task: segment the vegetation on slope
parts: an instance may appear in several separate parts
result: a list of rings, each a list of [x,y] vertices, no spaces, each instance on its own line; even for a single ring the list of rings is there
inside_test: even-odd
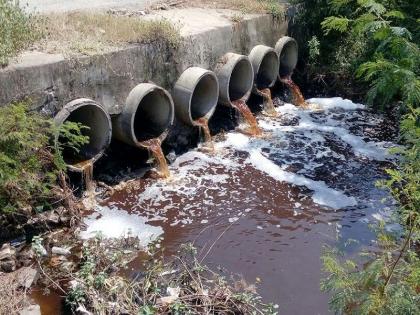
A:
[[[54,144],[54,140],[59,132],[67,140],[66,145],[76,150],[89,140],[81,134],[82,127],[74,123],[66,123],[60,128],[56,127],[52,120],[43,117],[35,112],[29,111],[28,102],[19,102],[0,108],[0,215],[17,213],[29,215],[50,209],[67,198],[66,184],[64,179],[65,165],[61,153],[63,146],[59,144]]]
[[[0,67],[6,65],[11,57],[16,56],[21,51],[25,49],[42,36],[38,27],[36,19],[30,14],[25,13],[18,5],[17,1],[11,0],[0,0]]]
[[[419,77],[420,55],[418,44],[420,34],[418,25],[419,7],[415,2],[392,0],[332,0],[302,1],[296,0],[298,14],[295,23],[296,36],[300,41],[304,58],[307,62],[305,69],[306,79],[315,84],[319,81],[324,90],[338,92],[353,98],[359,98],[364,95],[368,103],[382,109],[386,109],[401,101],[405,107],[410,106],[416,107],[420,102],[420,81]]]

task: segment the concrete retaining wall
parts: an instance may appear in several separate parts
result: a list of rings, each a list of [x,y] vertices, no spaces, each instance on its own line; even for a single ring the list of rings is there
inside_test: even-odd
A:
[[[181,73],[190,66],[198,66],[209,69],[213,69],[218,59],[227,52],[231,51],[248,55],[253,46],[263,44],[273,47],[275,43],[287,31],[287,22],[275,20],[269,15],[260,15],[245,18],[240,23],[227,23],[198,31],[182,34],[183,40],[179,48],[174,50],[165,43],[144,44],[128,47],[106,54],[89,57],[67,60],[61,55],[55,55],[33,52],[24,54],[19,62],[0,70],[0,106],[4,106],[14,100],[30,97],[36,107],[41,109],[45,112],[53,115],[68,102],[76,98],[90,98],[104,105],[112,115],[119,113],[124,102],[131,89],[141,82],[152,81],[170,91]]]

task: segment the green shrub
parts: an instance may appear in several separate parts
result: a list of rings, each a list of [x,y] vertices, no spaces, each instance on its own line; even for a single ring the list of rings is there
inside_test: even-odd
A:
[[[303,53],[303,57],[307,62],[306,71],[310,82],[317,82],[312,78],[321,77],[326,79],[327,90],[333,90],[348,97],[366,96],[366,101],[384,110],[401,101],[405,106],[416,106],[420,103],[419,54],[418,42],[420,35],[417,18],[419,11],[419,6],[410,1],[382,0],[326,0],[308,1],[294,0],[298,7],[295,28]],[[315,60],[310,58],[313,51],[313,39],[315,35],[319,42],[319,57]]]
[[[379,104],[383,109],[392,102],[401,101],[407,106],[417,106],[420,102],[420,79],[418,75],[420,60],[420,51],[417,45],[411,41],[413,37],[411,32],[401,23],[405,18],[405,14],[400,10],[385,7],[388,1],[360,0],[356,1],[344,0],[331,0],[330,2],[333,12],[341,15],[327,17],[321,24],[326,35],[333,31],[350,34],[351,40],[357,43],[361,39],[366,41],[366,47],[371,45],[372,49],[361,49],[362,53],[367,53],[367,60],[359,65],[355,75],[359,78],[367,82],[371,85],[366,97],[369,104]],[[344,16],[339,13],[345,14],[350,6],[355,11]]]
[[[0,108],[0,213],[5,213],[42,211],[49,208],[54,203],[63,199],[63,191],[57,183],[58,177],[65,171],[65,164],[61,155],[62,146],[53,144],[52,139],[55,139],[57,134],[61,132],[68,140],[65,144],[76,149],[87,141],[86,137],[81,136],[80,127],[66,124],[59,128],[50,120],[44,118],[34,112],[29,112],[27,102],[19,102]]]
[[[0,0],[0,66],[5,66],[11,57],[15,56],[17,53],[26,48],[32,43],[40,37],[40,33],[35,22],[35,18],[30,14],[25,13],[18,5],[18,1],[10,0]]]

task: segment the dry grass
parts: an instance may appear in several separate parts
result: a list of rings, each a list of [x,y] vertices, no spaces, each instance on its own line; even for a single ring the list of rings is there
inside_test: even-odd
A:
[[[44,38],[37,45],[41,50],[49,52],[58,52],[66,54],[76,53],[90,55],[108,51],[128,44],[139,43],[166,42],[172,46],[177,46],[180,41],[179,29],[166,20],[147,20],[143,18],[134,16],[130,17],[126,16],[121,16],[103,13],[91,13],[75,12],[64,14],[54,14],[46,16],[42,19]]]
[[[270,13],[275,16],[279,17],[283,15],[285,6],[277,0],[232,0],[228,1],[224,0],[191,0],[183,1],[181,0],[179,6],[188,7],[204,7],[226,9],[230,9],[237,10],[244,14]]]
[[[12,274],[0,274],[0,314],[16,314],[25,307],[29,305],[28,300],[27,291],[19,289],[19,282],[16,276],[13,272]]]

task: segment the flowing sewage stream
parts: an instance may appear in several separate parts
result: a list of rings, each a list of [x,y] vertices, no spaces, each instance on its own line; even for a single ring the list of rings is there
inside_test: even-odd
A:
[[[81,237],[91,237],[99,231],[110,237],[117,237],[128,232],[138,236],[144,245],[160,236],[167,255],[175,253],[183,243],[194,242],[206,263],[214,268],[220,267],[227,275],[234,273],[242,274],[247,282],[257,282],[258,290],[265,300],[279,305],[279,314],[328,314],[328,296],[320,292],[321,265],[320,258],[323,244],[343,245],[349,237],[360,242],[347,248],[349,255],[359,246],[371,246],[374,236],[367,225],[387,217],[392,210],[392,203],[380,203],[387,194],[375,186],[376,180],[384,177],[384,170],[390,163],[386,148],[393,144],[385,141],[392,138],[392,126],[381,117],[371,113],[363,106],[340,98],[307,100],[321,106],[323,110],[305,109],[289,104],[276,107],[277,117],[258,116],[258,122],[265,136],[256,138],[234,131],[217,137],[214,154],[193,150],[178,157],[170,167],[171,177],[165,180],[143,178],[115,193],[97,206],[97,212],[85,218],[87,229]],[[129,275],[135,276],[141,267],[141,256],[130,264]],[[274,102],[279,104],[277,97]]]
[[[245,132],[252,136],[260,136],[262,132],[258,124],[257,120],[251,111],[246,103],[246,101],[242,99],[237,100],[232,102],[232,106],[240,113],[242,119],[246,122],[248,126],[247,127],[244,131]]]
[[[165,157],[161,147],[161,140],[158,138],[154,138],[152,139],[143,141],[139,143],[139,146],[146,148],[150,154],[151,154],[154,159],[159,175],[163,178],[167,178],[171,175],[170,174],[169,168]]]

